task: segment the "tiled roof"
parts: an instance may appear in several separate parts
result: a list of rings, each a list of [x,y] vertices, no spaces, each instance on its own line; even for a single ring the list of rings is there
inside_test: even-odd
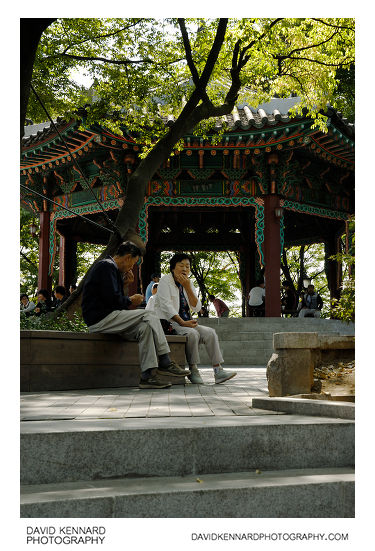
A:
[[[310,120],[306,116],[306,110],[303,111],[303,115],[296,117],[291,117],[287,110],[294,104],[298,102],[298,98],[275,99],[270,102],[263,104],[257,110],[246,105],[239,107],[235,107],[231,114],[217,118],[213,128],[217,130],[222,129],[224,122],[227,126],[226,131],[231,132],[238,130],[246,131],[259,129],[267,127],[271,127],[282,124],[287,124],[295,120],[301,121],[305,119]],[[30,125],[25,127],[25,134],[22,140],[23,149],[26,149],[55,135],[55,131],[50,122],[40,123],[41,124]],[[326,113],[333,125],[335,126],[348,137],[354,139],[354,124],[348,123],[341,113],[337,113],[332,107],[328,107]],[[56,125],[60,128],[66,128],[74,125],[74,121],[68,123],[61,118],[57,118]],[[168,127],[173,125],[175,120],[173,116],[161,117]]]

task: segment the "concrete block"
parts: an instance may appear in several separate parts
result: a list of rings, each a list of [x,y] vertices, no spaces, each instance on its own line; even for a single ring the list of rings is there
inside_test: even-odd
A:
[[[277,353],[273,353],[267,365],[267,376],[269,396],[283,396],[297,394],[309,393],[313,384],[313,372],[316,361],[316,356],[313,351],[306,349],[279,349]]]
[[[319,335],[319,346],[321,349],[325,349],[329,350],[332,349],[336,350],[340,350],[355,349],[355,337],[347,335],[329,335],[325,334],[323,335]]]
[[[275,351],[279,349],[314,349],[319,348],[319,338],[317,332],[296,332],[290,333],[291,332],[286,332],[282,333],[275,333],[273,336],[273,347]]]

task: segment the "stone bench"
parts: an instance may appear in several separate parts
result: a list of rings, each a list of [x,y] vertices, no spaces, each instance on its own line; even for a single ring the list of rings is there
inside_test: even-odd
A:
[[[58,331],[22,330],[20,339],[21,375],[21,392],[82,389],[133,386],[138,386],[140,375],[138,342],[125,341],[118,335],[94,333],[81,333]],[[185,354],[185,347],[186,337],[172,335],[166,337],[171,351],[171,358],[183,367],[186,361]],[[183,384],[187,381],[185,377],[163,377],[163,381],[169,381],[173,384]]]
[[[310,393],[313,382],[313,376],[314,368],[326,362],[331,362],[335,360],[350,360],[354,359],[355,340],[354,336],[330,335],[320,335],[314,332],[298,333],[288,332],[283,333],[274,333],[273,338],[273,345],[274,351],[267,365],[267,375],[269,395],[271,397]]]

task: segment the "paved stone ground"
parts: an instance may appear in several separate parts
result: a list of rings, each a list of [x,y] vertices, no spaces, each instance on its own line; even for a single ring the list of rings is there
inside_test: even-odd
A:
[[[141,390],[135,387],[64,391],[53,391],[30,393],[21,393],[21,421],[88,419],[112,419],[135,418],[225,416],[242,416],[269,415],[274,412],[252,408],[252,398],[268,396],[266,368],[257,366],[225,366],[225,369],[237,371],[237,376],[226,383],[215,385],[212,368],[204,367],[200,369],[205,385],[174,385],[170,389],[156,390]]]

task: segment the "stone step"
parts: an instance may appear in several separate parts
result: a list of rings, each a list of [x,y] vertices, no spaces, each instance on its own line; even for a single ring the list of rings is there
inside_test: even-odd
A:
[[[222,474],[202,474],[198,477],[194,475],[179,477],[125,478],[108,480],[25,486],[21,488],[21,518],[149,518],[153,517],[172,518],[347,518],[354,517],[354,471],[348,468],[298,469],[297,470],[249,472],[234,472]]]
[[[223,330],[234,331],[257,331],[262,330],[276,332],[315,331],[323,333],[337,332],[340,334],[354,335],[355,327],[353,323],[345,323],[338,320],[307,318],[199,318],[199,323],[208,326],[213,327],[218,331]]]
[[[267,415],[240,416],[160,418],[108,419],[23,422],[21,426],[21,484],[42,484],[120,478],[214,474],[245,471],[287,469],[352,467],[354,463],[354,422],[350,420],[271,413]]]

